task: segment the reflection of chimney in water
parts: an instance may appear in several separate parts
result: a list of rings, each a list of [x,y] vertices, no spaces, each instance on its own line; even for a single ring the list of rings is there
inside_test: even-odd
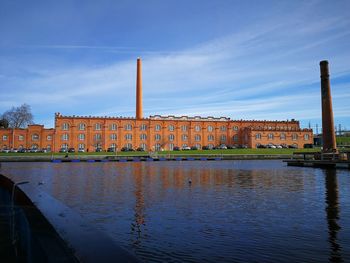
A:
[[[338,223],[339,217],[339,205],[337,180],[336,173],[336,169],[325,170],[326,176],[325,180],[326,186],[326,210],[329,236],[328,240],[330,244],[331,248],[330,257],[330,262],[343,262],[341,255],[341,248],[337,241],[337,236],[338,232],[341,228]]]
[[[336,151],[336,140],[335,135],[333,115],[332,102],[330,83],[328,61],[320,61],[321,84],[321,92],[322,114],[322,130],[323,148],[323,152],[331,152]]]
[[[137,58],[137,70],[136,89],[136,119],[139,120],[143,118],[142,99],[142,69],[141,58]]]

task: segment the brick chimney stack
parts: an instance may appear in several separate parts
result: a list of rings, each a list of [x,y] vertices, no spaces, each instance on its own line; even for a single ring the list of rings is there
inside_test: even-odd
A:
[[[143,118],[142,101],[142,69],[141,58],[137,58],[137,71],[136,90],[136,119],[139,120]]]
[[[321,91],[322,113],[322,130],[323,148],[323,152],[336,152],[337,150],[336,145],[336,141],[333,116],[332,101],[330,85],[329,72],[328,61],[320,61],[321,84]]]

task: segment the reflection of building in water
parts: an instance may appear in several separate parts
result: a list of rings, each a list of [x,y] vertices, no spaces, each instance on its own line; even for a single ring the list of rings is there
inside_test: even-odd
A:
[[[326,178],[325,177],[326,188],[326,212],[327,216],[328,228],[329,237],[328,239],[331,246],[330,257],[330,262],[343,262],[341,255],[341,246],[338,244],[337,239],[338,232],[341,228],[338,223],[339,217],[339,208],[338,193],[338,189],[336,173],[336,169],[325,170]]]

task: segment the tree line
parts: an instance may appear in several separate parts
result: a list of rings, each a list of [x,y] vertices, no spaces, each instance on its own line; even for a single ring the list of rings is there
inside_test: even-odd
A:
[[[0,116],[0,128],[24,128],[28,126],[29,124],[33,124],[33,116],[31,112],[31,108],[30,105],[26,104],[22,104],[22,105],[17,107],[13,107],[2,114]]]

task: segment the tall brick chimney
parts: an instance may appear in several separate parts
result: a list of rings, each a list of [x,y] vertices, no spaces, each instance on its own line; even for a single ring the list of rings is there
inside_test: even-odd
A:
[[[336,152],[337,150],[336,145],[336,141],[333,116],[332,101],[330,85],[329,72],[328,61],[320,61],[321,84],[321,91],[322,113],[322,130],[323,148],[323,152]]]
[[[142,105],[142,69],[141,58],[137,58],[137,71],[136,90],[136,119],[138,119],[138,120],[143,118]]]

